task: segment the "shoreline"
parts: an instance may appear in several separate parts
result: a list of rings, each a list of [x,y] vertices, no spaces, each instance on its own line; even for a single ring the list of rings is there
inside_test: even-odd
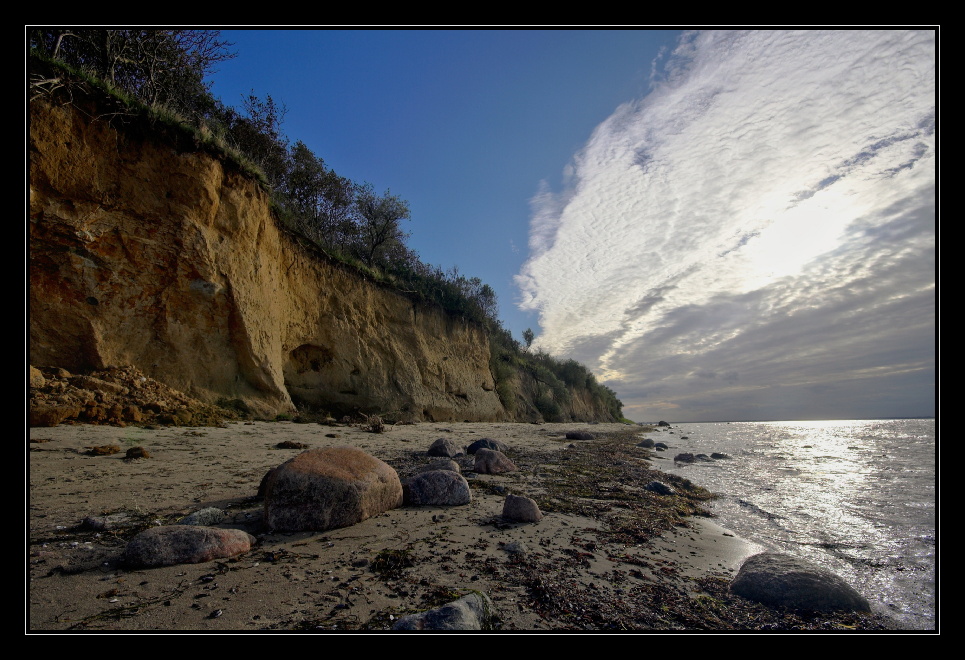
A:
[[[172,427],[154,428],[72,425],[30,429],[29,466],[28,631],[161,631],[386,630],[403,614],[437,607],[471,590],[485,592],[493,601],[500,631],[609,630],[701,630],[888,629],[884,622],[850,616],[809,618],[771,610],[728,595],[726,587],[744,559],[762,549],[702,516],[680,517],[699,508],[699,494],[646,500],[638,479],[655,471],[646,451],[635,447],[643,429],[614,424],[427,423],[389,427],[385,433],[371,433],[358,426],[264,422],[230,422],[220,427]],[[399,507],[346,528],[323,532],[271,533],[261,526],[262,500],[255,496],[264,473],[302,451],[275,447],[285,439],[311,447],[354,446],[392,465],[403,479],[429,460],[424,451],[438,437],[451,437],[463,446],[487,436],[505,442],[520,471],[498,475],[472,474],[472,457],[457,458],[474,494],[469,505],[449,507]],[[207,506],[229,513],[220,527],[238,527],[256,536],[259,543],[245,555],[229,560],[130,571],[117,563],[132,528],[93,532],[78,526],[85,517],[124,512],[140,526],[166,524]],[[545,516],[537,523],[507,523],[499,517],[508,492],[537,498]],[[119,445],[120,454],[86,456],[88,446]],[[566,441],[565,431],[590,430],[596,440]],[[125,449],[143,446],[152,457],[126,460]]]

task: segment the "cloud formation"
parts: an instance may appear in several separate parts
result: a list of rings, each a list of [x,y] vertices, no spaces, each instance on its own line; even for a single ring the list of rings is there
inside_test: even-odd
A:
[[[934,414],[935,294],[935,41],[933,31],[801,31],[698,32],[684,34],[673,52],[654,63],[652,92],[615,110],[574,157],[565,189],[556,194],[543,185],[532,200],[530,255],[516,279],[522,310],[538,310],[541,329],[536,345],[556,355],[575,358],[591,367],[623,399],[627,416],[638,420],[811,419]]]

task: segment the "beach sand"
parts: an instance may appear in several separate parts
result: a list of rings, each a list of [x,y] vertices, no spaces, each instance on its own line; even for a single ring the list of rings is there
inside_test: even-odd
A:
[[[164,631],[387,630],[401,615],[436,607],[472,590],[487,593],[496,607],[498,631],[723,629],[768,620],[766,613],[727,603],[726,585],[745,558],[761,549],[702,516],[687,516],[656,537],[627,530],[649,514],[636,503],[644,489],[624,478],[611,484],[593,483],[594,495],[561,487],[595,480],[583,461],[608,439],[621,447],[612,462],[629,470],[656,468],[665,460],[633,445],[644,435],[628,425],[439,423],[391,426],[382,434],[358,426],[284,422],[228,422],[222,427],[119,427],[76,424],[30,430],[28,514],[29,518],[27,631]],[[345,528],[322,532],[274,533],[264,528],[258,486],[266,472],[300,452],[275,446],[285,440],[313,447],[355,446],[394,466],[403,479],[431,459],[425,450],[438,437],[451,437],[464,446],[487,436],[505,442],[520,471],[498,475],[473,475],[471,457],[457,457],[472,488],[473,502],[459,507],[400,507]],[[230,560],[131,571],[118,562],[125,545],[138,527],[167,524],[203,507],[218,507],[229,515],[217,526],[242,528],[259,539],[252,551]],[[507,523],[500,517],[506,493],[526,494],[540,501],[546,515],[537,523]],[[80,525],[87,516],[126,513],[138,525],[95,531]],[[122,450],[112,455],[88,456],[88,447],[114,444]],[[590,430],[595,440],[566,441],[565,431]],[[144,447],[151,457],[127,460],[126,449]]]

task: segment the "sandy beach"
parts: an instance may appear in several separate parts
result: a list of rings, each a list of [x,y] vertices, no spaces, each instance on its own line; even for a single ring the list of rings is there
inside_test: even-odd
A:
[[[387,631],[399,616],[441,605],[473,590],[492,598],[501,631],[594,630],[681,630],[856,625],[852,620],[804,621],[729,597],[725,588],[743,560],[760,549],[702,516],[679,516],[684,498],[664,497],[660,504],[638,481],[667,460],[635,445],[644,435],[639,428],[618,424],[546,424],[428,423],[392,426],[377,434],[358,425],[235,421],[219,427],[119,427],[76,424],[30,429],[28,513],[29,517],[27,631]],[[456,458],[472,489],[472,503],[460,507],[399,507],[349,527],[321,532],[275,533],[265,529],[258,486],[265,473],[302,450],[277,448],[285,440],[311,448],[355,446],[390,464],[405,479],[431,460],[425,450],[439,437],[449,437],[464,445],[485,437],[504,441],[519,471],[499,475],[473,474],[471,455]],[[228,513],[220,527],[243,528],[259,540],[251,551],[232,559],[139,570],[124,568],[119,559],[130,536],[147,526],[169,524],[208,506]],[[508,492],[535,498],[546,515],[537,523],[507,523],[500,516]],[[125,514],[124,521],[96,531],[82,524],[86,517]],[[117,445],[119,453],[89,456],[89,447]],[[591,431],[593,440],[565,440],[566,431]],[[128,459],[126,449],[143,446],[151,457]]]

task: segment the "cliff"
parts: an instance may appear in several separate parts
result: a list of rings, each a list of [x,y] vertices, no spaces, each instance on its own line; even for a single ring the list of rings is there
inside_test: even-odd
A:
[[[125,365],[207,403],[234,398],[265,414],[307,406],[336,415],[385,413],[407,419],[492,421],[539,418],[532,404],[532,383],[517,375],[514,380],[516,404],[511,414],[501,403],[490,367],[490,346],[484,329],[409,298],[321,255],[278,225],[262,188],[219,155],[206,152],[185,138],[173,139],[145,129],[143,121],[103,116],[103,107],[92,101],[53,103],[46,96],[30,102],[29,149],[29,363],[81,372]],[[611,419],[605,409],[578,395],[566,405],[567,418]]]

